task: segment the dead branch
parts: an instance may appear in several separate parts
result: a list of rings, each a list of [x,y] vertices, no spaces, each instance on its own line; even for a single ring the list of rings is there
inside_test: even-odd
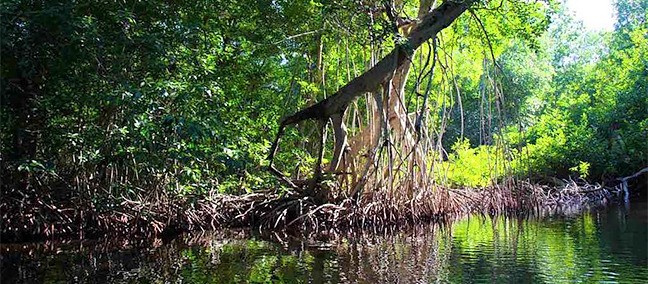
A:
[[[627,182],[628,180],[636,178],[640,176],[641,174],[648,173],[648,167],[647,167],[640,170],[632,175],[618,179],[619,180],[623,182]]]

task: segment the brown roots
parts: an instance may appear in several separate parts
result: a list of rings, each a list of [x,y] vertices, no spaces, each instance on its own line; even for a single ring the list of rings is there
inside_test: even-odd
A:
[[[607,188],[598,185],[580,184],[572,181],[559,188],[532,184],[527,182],[519,182],[514,186],[494,186],[478,189],[450,189],[439,186],[420,191],[413,197],[396,196],[385,191],[365,193],[356,200],[348,198],[329,203],[316,202],[313,198],[299,194],[253,193],[242,195],[212,194],[201,198],[171,198],[163,197],[151,200],[143,198],[136,200],[123,200],[113,208],[100,212],[86,204],[24,204],[10,203],[3,199],[0,208],[3,213],[2,241],[23,241],[31,238],[74,237],[83,238],[110,235],[149,236],[184,231],[250,226],[262,229],[297,228],[317,231],[335,229],[365,228],[382,229],[389,227],[410,226],[418,223],[447,221],[468,214],[524,214],[542,211],[569,210],[603,204],[619,195],[622,191],[621,187]]]

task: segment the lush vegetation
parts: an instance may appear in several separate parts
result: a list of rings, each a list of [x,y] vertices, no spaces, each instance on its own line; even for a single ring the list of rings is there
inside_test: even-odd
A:
[[[43,212],[30,209],[73,210],[75,218],[83,220],[83,211],[108,212],[130,200],[180,199],[189,203],[221,193],[239,194],[283,188],[279,181],[267,171],[267,157],[281,118],[334,94],[341,87],[370,68],[393,49],[407,49],[406,39],[412,28],[402,22],[426,15],[419,1],[80,1],[7,0],[1,3],[0,173],[3,212],[17,212],[29,221]],[[407,173],[397,175],[395,168],[432,173],[418,178],[457,188],[486,186],[514,176],[542,182],[551,177],[578,177],[592,181],[607,181],[634,173],[648,164],[648,0],[619,0],[615,5],[619,19],[613,32],[588,32],[563,9],[561,2],[508,0],[475,3],[449,26],[409,55],[409,75],[399,76],[404,92],[397,95],[405,109],[398,119],[414,118],[402,135],[421,137],[426,143],[390,140],[400,130],[391,122],[381,125],[372,119],[372,95],[362,96],[350,105],[345,117],[350,139],[379,124],[383,145],[403,143],[403,147],[387,147],[371,153],[372,144],[365,141],[350,145],[357,167],[343,161],[342,170],[354,169],[360,181],[372,171],[362,172],[361,162],[377,165],[387,173],[366,187],[375,188],[401,178],[408,187],[422,186],[420,180],[406,180]],[[318,155],[318,124],[306,121],[296,128],[288,128],[274,162],[282,173],[295,179],[320,178],[312,170]],[[402,167],[394,162],[410,148],[422,149],[424,153]],[[333,135],[327,135],[323,164],[335,160]],[[328,188],[360,183],[356,179],[328,177]],[[357,185],[333,195],[346,195]]]
[[[546,177],[578,177],[595,181],[608,181],[620,176],[626,176],[648,165],[648,115],[648,80],[646,3],[619,1],[616,6],[618,15],[626,15],[617,24],[614,32],[583,32],[584,27],[563,10],[558,10],[549,29],[539,40],[539,46],[535,48],[523,45],[514,41],[504,49],[498,59],[503,75],[502,88],[505,110],[503,127],[494,130],[496,142],[485,142],[479,130],[479,97],[475,96],[463,105],[467,123],[466,129],[475,129],[465,134],[468,140],[457,140],[460,119],[455,114],[454,125],[447,130],[453,134],[446,143],[453,146],[449,161],[449,180],[455,184],[484,185],[492,181],[493,173],[498,171],[493,160],[510,160],[510,169],[515,175],[533,178]],[[504,143],[510,152],[504,153],[486,145]],[[473,81],[466,84],[478,89],[480,81]],[[508,174],[502,164],[499,168],[499,174]]]

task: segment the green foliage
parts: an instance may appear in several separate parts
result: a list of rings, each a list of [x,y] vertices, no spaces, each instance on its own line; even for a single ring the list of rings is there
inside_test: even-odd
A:
[[[279,186],[264,170],[265,161],[279,118],[327,96],[367,69],[371,56],[379,58],[397,45],[410,49],[393,31],[380,3],[351,1],[123,1],[119,2],[10,0],[1,2],[1,7],[0,156],[4,195],[13,196],[39,186],[49,192],[82,196],[84,192],[111,192],[111,198],[148,193],[155,189],[177,196],[204,195],[212,191],[238,193]],[[455,151],[433,169],[439,178],[457,186],[483,186],[511,172],[521,175],[571,175],[599,179],[627,174],[647,163],[648,126],[646,1],[617,1],[619,17],[615,33],[601,34],[586,33],[556,2],[502,1],[480,2],[440,35],[437,69],[431,76],[409,76],[405,97],[412,113],[421,105],[422,93],[430,94],[428,128],[439,129],[441,144]],[[302,178],[311,171],[314,160],[313,125],[287,130],[276,162],[283,171]],[[432,46],[424,45],[412,54],[412,72],[427,74],[431,67],[424,58]],[[418,4],[408,0],[398,9],[403,16],[413,14]]]
[[[212,189],[234,192],[260,187],[274,186],[271,179],[260,179],[271,133],[288,102],[299,98],[283,98],[293,73],[301,72],[305,63],[292,59],[290,69],[282,64],[281,56],[309,45],[297,42],[275,45],[290,35],[307,31],[317,22],[320,4],[310,1],[292,1],[277,3],[266,1],[231,2],[223,1],[196,4],[192,1],[129,1],[117,3],[79,3],[64,1],[3,1],[2,6],[2,138],[3,174],[8,181],[21,179],[17,171],[38,170],[33,164],[56,165],[51,169],[68,181],[80,176],[91,187],[118,187],[161,188],[178,195],[202,193]]]
[[[435,169],[434,173],[436,177],[446,184],[454,186],[483,187],[491,184],[505,174],[505,158],[501,150],[494,146],[482,145],[474,148],[470,147],[469,141],[465,139],[455,143],[452,147],[452,151],[447,160],[434,165]]]
[[[586,162],[580,162],[578,165],[571,168],[569,170],[577,174],[582,178],[585,179],[588,177],[589,173],[590,163]]]
[[[510,152],[505,158],[513,174],[535,179],[547,176],[587,178],[593,180],[605,180],[631,174],[648,164],[648,110],[648,36],[648,27],[645,23],[646,1],[619,1],[616,6],[619,14],[627,16],[619,19],[614,33],[583,32],[584,27],[569,16],[565,10],[559,9],[547,34],[543,36],[536,51],[513,40],[497,58],[500,74],[489,75],[493,77],[501,76],[502,107],[485,118],[480,116],[480,105],[469,102],[462,104],[467,124],[465,129],[474,130],[467,137],[475,148],[468,148],[465,142],[455,144],[447,162],[442,163],[448,170],[447,177],[451,185],[481,186],[486,181],[483,169],[493,168],[495,163],[485,163],[484,145],[493,143],[483,139],[484,124],[495,139],[502,136],[502,146]],[[446,142],[457,141],[458,116],[454,116]],[[465,90],[475,89],[475,81],[466,81]],[[477,137],[475,129],[480,131]]]
[[[646,142],[648,133],[643,122],[648,118],[646,83],[648,62],[646,61],[647,49],[646,26],[606,36],[607,53],[594,62],[575,61],[567,65],[561,65],[555,79],[553,110],[546,110],[541,114],[538,123],[529,128],[531,144],[542,145],[541,139],[553,139],[558,146],[552,151],[538,151],[533,157],[545,156],[545,153],[555,153],[556,157],[549,155],[550,164],[537,164],[536,168],[547,167],[554,170],[548,174],[566,175],[568,169],[575,167],[582,168],[582,162],[590,165],[590,176],[595,179],[625,175],[632,173],[648,163]]]

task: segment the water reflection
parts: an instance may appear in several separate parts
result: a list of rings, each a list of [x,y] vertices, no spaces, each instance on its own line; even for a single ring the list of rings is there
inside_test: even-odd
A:
[[[474,217],[455,222],[446,227],[430,226],[410,231],[385,234],[358,233],[344,236],[328,236],[305,240],[275,233],[264,236],[234,231],[184,235],[166,243],[156,240],[141,243],[115,242],[80,242],[64,244],[2,245],[2,283],[27,282],[100,282],[131,283],[136,282],[155,283],[178,282],[201,283],[319,283],[353,282],[360,283],[509,282],[621,282],[644,283],[648,280],[648,213],[645,203],[634,204],[629,208],[609,208],[577,215],[534,218]]]

